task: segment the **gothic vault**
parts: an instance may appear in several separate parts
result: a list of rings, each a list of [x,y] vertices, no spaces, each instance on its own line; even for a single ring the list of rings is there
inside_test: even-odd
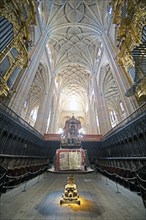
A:
[[[8,105],[11,109],[42,134],[47,133],[57,133],[59,129],[64,127],[65,121],[74,116],[81,121],[82,127],[85,133],[92,134],[104,134],[114,127],[127,117],[141,104],[145,101],[146,88],[146,3],[142,0],[77,0],[40,0],[36,1],[2,0],[0,16],[0,23],[2,30],[0,37],[0,97],[2,101]]]

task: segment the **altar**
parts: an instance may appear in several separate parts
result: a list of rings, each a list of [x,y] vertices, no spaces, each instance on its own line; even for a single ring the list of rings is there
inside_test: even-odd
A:
[[[86,168],[86,154],[85,150],[81,149],[58,149],[56,152],[56,162],[55,160],[56,166],[56,171],[64,171],[70,170],[79,171],[84,171]]]
[[[73,116],[72,117],[67,120],[66,120],[62,135],[61,133],[60,136],[60,148],[56,150],[56,151],[52,168],[49,169],[50,172],[69,173],[69,172],[73,173],[80,172],[84,172],[84,173],[93,171],[90,167],[88,156],[86,149],[83,149],[81,143],[83,137],[82,132],[81,122]]]

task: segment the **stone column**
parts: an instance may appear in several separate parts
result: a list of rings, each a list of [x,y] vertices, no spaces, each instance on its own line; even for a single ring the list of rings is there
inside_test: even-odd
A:
[[[97,85],[97,81],[95,75],[93,76],[93,85],[95,94],[96,104],[98,116],[99,122],[100,131],[102,135],[103,135],[109,131],[112,127],[111,126],[109,115],[109,113],[106,105],[105,100],[103,96],[104,95],[99,93],[100,89],[98,89]]]
[[[44,118],[44,114],[46,106],[48,96],[47,98],[47,94],[44,94],[41,98],[39,107],[37,115],[37,118],[35,123],[34,128],[41,133],[42,133],[42,125],[44,122],[43,123]]]
[[[96,114],[94,109],[94,105],[93,101],[95,100],[92,100],[92,96],[91,92],[92,94],[93,84],[93,78],[91,78],[91,82],[89,82],[88,95],[87,94],[88,98],[88,113],[89,117],[88,115],[89,121],[89,132],[92,134],[97,134],[96,119]]]
[[[47,123],[48,119],[51,106],[53,94],[54,89],[55,85],[55,76],[53,75],[51,79],[51,80],[50,84],[49,89],[46,93],[42,99],[41,105],[40,105],[37,118],[36,122],[34,127],[41,133],[43,134],[46,133]]]
[[[60,95],[57,96],[57,101],[55,102],[54,109],[54,113],[53,117],[54,115],[53,119],[51,132],[54,133],[56,133],[57,120],[58,112],[58,107]]]
[[[53,132],[51,130],[53,118],[54,117],[54,113],[52,109],[50,115],[50,120],[48,129],[47,133],[51,134]]]
[[[124,95],[129,87],[128,82],[125,76],[125,74],[122,68],[122,67],[119,66],[116,59],[116,52],[114,48],[108,35],[104,32],[103,31],[102,40],[105,50],[110,66],[111,69],[115,80],[117,85],[118,85],[119,90],[123,105],[127,116],[133,112],[138,106],[138,105],[135,98],[134,97],[128,98]]]
[[[54,102],[55,102],[54,95],[53,97],[50,110],[51,111],[50,120],[48,131],[48,133],[53,133],[53,129],[54,117],[55,113]]]
[[[90,110],[91,115],[90,113],[91,117],[91,133],[93,134],[97,134],[97,128],[96,117],[96,113],[94,108],[94,104],[92,100],[91,99]]]
[[[88,109],[86,118],[87,122],[87,133],[91,133],[91,121],[90,108],[90,102],[89,98],[90,100],[89,94],[87,94],[88,100]]]
[[[12,109],[18,114],[20,114],[22,106],[24,102],[25,101],[28,94],[33,81],[39,64],[41,58],[46,46],[46,43],[48,39],[47,32],[41,36],[41,37],[34,51],[30,60],[29,61],[28,66],[24,72],[23,75],[20,80],[18,85],[16,89],[16,93],[15,93],[10,101],[9,106]]]

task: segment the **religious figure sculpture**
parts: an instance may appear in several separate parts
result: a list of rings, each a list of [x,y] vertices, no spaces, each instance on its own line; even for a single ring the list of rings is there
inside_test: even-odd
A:
[[[71,174],[68,178],[68,182],[65,187],[64,194],[62,195],[62,199],[60,201],[60,205],[62,205],[64,203],[72,203],[80,205],[80,200],[78,200],[79,196],[79,193],[78,195],[76,184],[74,182],[74,176],[72,175]]]
[[[74,117],[73,115],[72,118],[68,119],[65,123],[64,132],[65,139],[66,139],[68,143],[72,143],[72,144],[78,140],[79,140],[79,131],[81,128],[81,122]]]

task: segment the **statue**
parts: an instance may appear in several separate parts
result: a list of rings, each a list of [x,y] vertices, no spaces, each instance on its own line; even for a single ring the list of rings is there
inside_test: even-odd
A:
[[[65,187],[64,194],[62,195],[62,199],[60,201],[60,205],[62,205],[64,203],[71,203],[75,204],[73,203],[80,205],[80,200],[78,200],[79,196],[79,193],[78,195],[76,184],[74,182],[74,176],[72,175],[71,174],[68,178],[68,182],[66,186]]]
[[[66,139],[68,144],[73,144],[79,139],[78,135],[79,137],[79,131],[81,128],[81,122],[78,120],[73,116],[71,116],[73,117],[69,119],[65,122],[64,133],[65,139]]]

